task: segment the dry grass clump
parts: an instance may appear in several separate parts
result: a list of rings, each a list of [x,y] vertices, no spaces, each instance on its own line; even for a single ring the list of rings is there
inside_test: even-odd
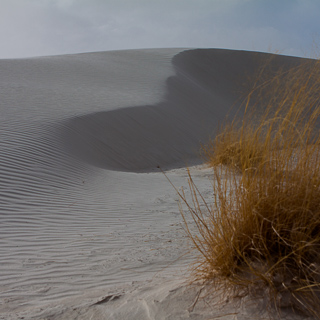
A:
[[[233,124],[227,124],[221,133],[217,135],[215,139],[211,141],[208,145],[202,147],[201,151],[210,165],[214,167],[221,164],[224,165],[231,166],[239,170],[239,171],[254,167],[262,161],[264,151],[262,142],[259,135],[257,135],[254,127],[246,127],[245,133],[242,133],[240,128],[236,127],[236,124],[232,123]]]
[[[214,176],[213,189],[215,202],[210,206],[201,195],[189,174],[189,184],[192,197],[189,201],[182,191],[180,196],[190,212],[198,230],[198,234],[191,233],[186,222],[186,229],[202,257],[194,272],[196,279],[214,280],[221,279],[227,280],[224,284],[248,293],[252,290],[267,290],[270,299],[278,307],[291,307],[320,318],[320,160],[319,147],[320,143],[319,130],[320,108],[319,94],[320,84],[320,64],[314,60],[286,71],[280,71],[266,82],[257,84],[247,99],[241,122],[235,121],[223,129],[202,151],[213,168]]]

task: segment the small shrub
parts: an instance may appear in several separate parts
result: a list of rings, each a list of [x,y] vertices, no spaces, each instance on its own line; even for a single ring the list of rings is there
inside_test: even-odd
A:
[[[270,292],[270,299],[276,307],[289,306],[320,318],[320,180],[319,127],[320,105],[319,97],[320,81],[320,68],[317,60],[308,63],[278,74],[252,91],[246,101],[241,121],[235,119],[231,124],[225,126],[209,144],[202,147],[202,153],[213,168],[213,183],[214,203],[210,206],[201,195],[189,174],[189,184],[192,196],[191,200],[187,199],[184,193],[180,193],[181,200],[185,203],[197,227],[198,234],[191,232],[186,222],[186,230],[202,257],[195,269],[194,278],[209,281],[217,281],[223,279],[226,288],[230,286],[247,293],[258,288]]]

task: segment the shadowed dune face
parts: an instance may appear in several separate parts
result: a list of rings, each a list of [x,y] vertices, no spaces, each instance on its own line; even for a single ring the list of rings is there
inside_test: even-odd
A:
[[[162,102],[152,105],[134,106],[117,110],[93,113],[71,118],[65,121],[60,139],[65,142],[64,147],[77,157],[90,164],[101,168],[124,171],[146,172],[155,170],[157,166],[170,167],[199,163],[200,159],[198,153],[200,142],[205,143],[227,116],[231,118],[238,112],[239,117],[243,113],[239,108],[251,87],[256,73],[261,66],[267,63],[271,55],[261,53],[212,49],[200,49],[181,52],[172,59],[175,75],[167,78],[166,85],[166,93]],[[274,56],[269,66],[269,71],[288,68],[300,63],[302,59],[290,57]]]
[[[81,158],[74,157],[72,151],[73,143],[68,144],[68,136],[64,132],[64,125],[68,119],[91,113],[104,112],[137,104],[150,104],[157,103],[163,95],[166,78],[174,73],[171,64],[172,57],[182,50],[172,49],[162,50],[140,50],[93,53],[24,59],[0,60],[0,202],[5,210],[12,210],[13,202],[21,203],[21,210],[25,209],[24,204],[38,203],[40,196],[44,198],[43,202],[47,203],[45,197],[52,192],[64,193],[77,188],[79,181],[86,180],[87,175],[91,176],[94,168]],[[89,122],[79,129],[79,142],[83,137],[83,133],[92,135]],[[81,155],[88,151],[84,143],[79,149]],[[32,198],[26,200],[27,195]]]

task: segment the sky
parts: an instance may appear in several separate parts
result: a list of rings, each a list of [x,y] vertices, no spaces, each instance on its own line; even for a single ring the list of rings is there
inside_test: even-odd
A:
[[[0,0],[0,58],[16,58],[126,49],[153,48],[221,48],[272,52],[303,57],[315,55],[314,44],[319,44],[320,18],[320,0]]]

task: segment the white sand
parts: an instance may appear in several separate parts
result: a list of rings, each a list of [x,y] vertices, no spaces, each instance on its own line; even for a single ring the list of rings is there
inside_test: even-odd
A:
[[[229,313],[224,319],[251,319],[254,309],[247,307],[239,311],[234,303],[229,303],[221,310],[212,304],[200,302],[190,310],[200,288],[189,288],[186,284],[187,268],[196,253],[189,253],[190,245],[182,229],[176,194],[163,175],[156,168],[157,164],[170,169],[169,175],[176,186],[186,185],[186,171],[181,166],[201,163],[197,153],[200,141],[205,141],[237,101],[246,79],[268,55],[237,51],[211,50],[153,49],[109,52],[25,59],[0,60],[0,262],[0,319],[209,319]],[[193,167],[193,174],[204,194],[210,198],[210,171],[202,167]],[[278,56],[274,66],[295,64],[299,59]],[[120,296],[100,304],[95,303],[110,295]]]

